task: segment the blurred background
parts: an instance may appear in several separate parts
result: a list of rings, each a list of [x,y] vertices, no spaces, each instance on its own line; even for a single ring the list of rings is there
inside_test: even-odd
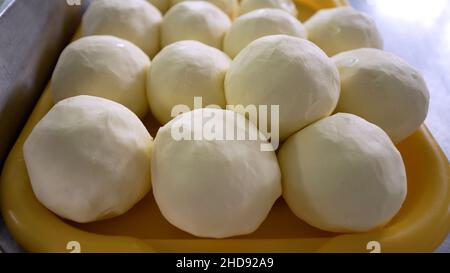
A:
[[[371,15],[376,22],[384,38],[385,50],[392,52],[406,60],[420,70],[425,78],[431,93],[431,102],[430,109],[426,124],[443,149],[448,158],[450,157],[450,37],[450,0],[349,0],[352,6]],[[10,246],[4,250],[13,251],[18,249],[9,236],[3,226],[0,218],[0,246]],[[437,251],[450,253],[450,236],[446,241]],[[14,0],[0,0],[0,14],[10,3]],[[65,1],[63,0],[45,0],[49,1]],[[44,1],[42,0],[26,0],[30,1]]]

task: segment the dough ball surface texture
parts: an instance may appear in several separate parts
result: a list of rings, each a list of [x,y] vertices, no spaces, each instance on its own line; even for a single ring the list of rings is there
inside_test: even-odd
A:
[[[161,13],[164,13],[170,8],[171,0],[146,0],[150,3],[157,8],[158,8]]]
[[[224,12],[232,19],[233,19],[238,16],[239,12],[239,1],[237,0],[172,0],[172,5],[175,5],[181,2],[186,1],[205,1],[215,5],[216,6]]]
[[[294,2],[291,0],[242,0],[241,2],[240,13],[243,14],[259,9],[266,8],[275,8],[283,10],[291,14],[297,18],[298,12]]]
[[[83,16],[82,25],[82,36],[97,35],[110,35],[119,37],[130,41],[142,49],[147,54],[152,57],[159,51],[160,45],[160,26],[162,19],[161,12],[155,7],[144,0],[94,0],[91,4]]]
[[[427,86],[420,72],[400,58],[390,53],[374,49],[360,49],[337,54],[333,59],[341,73],[342,92],[337,109],[338,111],[351,113],[359,116],[377,125],[387,132],[393,141],[397,143],[405,139],[417,130],[424,121],[428,112],[430,96]]]
[[[326,52],[330,57],[341,52],[361,48],[372,48],[383,49],[383,39],[377,28],[375,23],[371,17],[350,7],[335,8],[320,10],[307,21],[304,23],[308,33],[309,40],[316,44]]]
[[[61,217],[77,222],[84,223],[113,217],[125,213],[149,191],[151,186],[150,176],[150,156],[152,145],[152,138],[138,117],[125,107],[107,99],[89,96],[77,96],[59,102],[51,109],[35,127],[25,142],[23,149],[25,161],[32,188],[38,200],[49,209]]]
[[[153,192],[156,201],[164,217],[171,223],[179,228],[196,236],[203,237],[222,238],[251,233],[257,229],[267,216],[272,206],[281,194],[280,172],[276,157],[274,152],[260,152],[260,144],[268,142],[260,137],[260,141],[245,140],[186,140],[176,141],[171,134],[172,128],[178,131],[179,126],[192,126],[192,120],[205,128],[213,123],[218,128],[234,129],[235,134],[239,132],[260,134],[257,128],[251,124],[242,116],[232,111],[206,108],[196,110],[182,114],[161,128],[156,136],[152,164],[152,174]],[[193,131],[186,129],[189,134]],[[198,116],[203,114],[203,119]]]
[[[122,39],[111,36],[88,36],[75,41],[65,48],[60,57],[53,73],[51,90],[54,101],[57,102],[66,98],[79,95],[91,95],[106,98],[117,102],[123,104],[142,118],[148,110],[148,105],[146,97],[146,75],[150,65],[150,60],[146,54],[132,43]]]
[[[260,38],[254,41],[239,53],[233,61],[227,73],[225,81],[225,94],[228,105],[279,105],[279,127],[280,139],[285,139],[292,134],[313,122],[330,115],[334,110],[338,100],[340,91],[339,75],[336,67],[331,60],[324,52],[312,43],[304,39],[283,35],[274,35]]]
[[[173,107],[180,104],[189,106],[192,110],[194,107],[194,97],[202,97],[202,103],[205,107],[213,104],[225,109],[224,82],[225,74],[229,67],[231,61],[228,56],[219,50],[196,41],[180,41],[172,44],[164,48],[154,59],[148,77],[148,91],[147,95],[153,115],[163,124],[166,123],[172,119],[171,113]]]
[[[216,6],[208,2],[202,1],[184,1],[172,7],[165,15],[161,26],[162,46],[164,47],[177,41],[186,40],[195,40],[219,49],[221,49],[224,35],[228,30],[231,24],[231,22],[228,16]]]
[[[330,232],[365,232],[382,226],[389,222],[399,211],[406,197],[407,187],[405,168],[400,154],[390,139],[382,129],[356,116],[349,114],[337,114],[319,121],[292,136],[283,144],[278,155],[280,166],[282,172],[283,196],[290,208],[297,216],[313,226]]]
[[[229,56],[233,58],[244,48],[253,41],[261,37],[270,35],[283,34],[306,39],[307,35],[306,29],[298,19],[282,10],[270,8],[271,9],[260,9],[253,11],[241,16],[234,21],[224,40],[224,50]]]

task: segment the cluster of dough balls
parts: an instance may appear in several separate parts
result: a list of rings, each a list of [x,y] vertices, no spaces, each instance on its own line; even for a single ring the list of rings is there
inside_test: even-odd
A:
[[[237,0],[171,0],[171,2],[172,6],[184,1],[205,1],[210,3],[216,6],[220,9],[230,17],[230,19],[233,19],[238,16],[239,10],[239,1]]]
[[[163,47],[175,42],[183,40],[195,40],[214,47],[220,49],[222,48],[223,37],[228,30],[231,24],[231,20],[224,12],[214,5],[205,1],[184,1],[172,7],[165,15],[161,25],[161,43]]]
[[[34,128],[25,143],[23,148],[26,165],[30,179],[32,188],[38,200],[49,209],[61,217],[78,222],[84,223],[113,217],[124,213],[145,196],[151,187],[150,176],[150,165],[152,142],[152,138],[143,124],[135,114],[122,105],[106,99],[83,95],[66,99],[59,102],[50,110]]]
[[[309,33],[309,39],[324,50],[330,57],[341,52],[361,48],[372,48],[383,49],[383,41],[374,21],[371,17],[350,7],[343,7],[339,8],[325,9],[319,11],[304,23]]]
[[[54,101],[57,102],[66,98],[79,95],[91,95],[106,98],[115,101],[124,105],[136,113],[139,117],[143,118],[148,110],[148,104],[146,101],[146,78],[147,72],[150,66],[150,59],[142,50],[130,42],[116,37],[103,35],[101,36],[87,36],[75,41],[65,48],[60,57],[53,73],[51,90]]]
[[[296,17],[298,16],[298,12],[295,3],[291,0],[242,0],[241,2],[240,9],[240,13],[243,14],[259,9],[268,8],[274,8],[283,10],[287,12]]]
[[[321,229],[334,232],[365,232],[384,225],[399,211],[406,196],[407,187],[405,169],[400,153],[383,130],[359,117],[349,114],[337,114],[320,121],[295,134],[284,143],[278,154],[282,174],[283,188],[283,196],[289,206],[296,215],[310,224]]]
[[[163,215],[169,222],[183,230],[199,237],[223,238],[251,233],[257,229],[267,216],[274,203],[281,195],[280,171],[275,153],[260,151],[260,143],[267,143],[258,129],[241,115],[228,110],[204,108],[192,111],[181,115],[160,128],[155,139],[152,167],[152,181],[154,197]],[[195,123],[205,125],[211,122],[217,128],[231,129],[237,134],[252,134],[259,135],[258,141],[238,141],[208,140],[194,141],[185,139],[179,140],[173,138],[173,130],[185,130],[184,134],[195,134]],[[248,124],[243,126],[238,124]]]
[[[147,96],[149,104],[153,114],[161,124],[165,124],[173,118],[172,113],[173,107],[177,105],[186,105],[193,109],[194,97],[201,97],[203,105],[214,105],[220,108],[225,108],[226,103],[225,100],[223,82],[231,61],[228,56],[219,50],[196,41],[180,41],[172,44],[164,48],[154,59],[149,73],[148,73]]]
[[[429,101],[429,92],[422,76],[416,69],[395,55],[376,49],[364,48],[341,53],[332,58],[339,70],[341,77],[342,93],[336,110],[355,114],[377,125],[386,131],[396,144],[411,135],[424,121],[428,113]]]
[[[83,17],[82,24],[82,36],[95,35],[113,35],[130,41],[139,47],[147,54],[152,57],[160,50],[160,26],[162,19],[161,12],[151,4],[144,0],[94,0],[90,5]]]
[[[328,116],[333,112],[339,99],[340,85],[338,70],[332,61],[322,50],[312,43],[306,40],[285,35],[272,35],[257,39],[251,43],[238,54],[232,63],[225,79],[225,95],[228,104],[237,105],[279,105],[279,129],[280,139],[284,140],[292,134],[315,121]]]
[[[24,145],[24,155],[33,190],[41,203],[61,217],[80,222],[88,222],[112,217],[126,212],[153,187],[153,195],[164,217],[175,226],[195,236],[221,238],[251,233],[259,227],[281,194],[295,215],[317,228],[335,232],[362,232],[384,226],[400,210],[407,191],[405,170],[401,155],[393,144],[410,136],[423,122],[428,112],[429,92],[419,72],[398,57],[382,51],[383,42],[374,22],[366,15],[348,7],[321,10],[303,24],[296,18],[298,11],[293,0],[201,0],[95,0],[87,10],[82,23],[82,38],[70,44],[62,53],[53,74],[51,90],[55,105],[33,130]],[[272,128],[279,127],[279,136],[283,143],[277,156],[274,151],[261,151],[261,144],[270,144],[266,137],[242,114],[223,109],[227,105],[279,106],[279,124],[267,124]],[[174,134],[193,137],[197,135],[195,124],[215,128],[216,132],[231,130],[237,135],[258,135],[257,140],[230,141],[212,138],[192,140],[174,138]],[[139,118],[145,118],[148,108],[162,125],[156,136],[151,163],[152,139]],[[180,105],[193,106],[194,97],[201,97],[203,105],[213,107],[194,110],[174,117],[173,106]]]
[[[224,52],[233,58],[244,48],[251,42],[261,37],[270,35],[283,34],[306,39],[307,35],[306,29],[298,19],[288,13],[278,9],[269,8],[265,9],[260,9],[250,12],[239,17],[234,21],[225,37],[223,46]]]

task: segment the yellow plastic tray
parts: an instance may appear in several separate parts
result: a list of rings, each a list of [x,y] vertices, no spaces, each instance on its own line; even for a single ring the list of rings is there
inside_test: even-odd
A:
[[[337,234],[321,231],[312,227],[295,217],[280,197],[267,219],[257,231],[250,235],[226,239],[199,239],[184,232],[169,224],[161,215],[151,193],[126,214],[109,220],[88,224],[76,224],[59,218],[42,206],[36,199],[31,189],[22,153],[23,143],[34,126],[47,112],[52,105],[48,86],[34,110],[5,163],[0,182],[1,209],[6,224],[14,237],[26,250],[34,252],[69,252],[66,245],[71,241],[80,242],[81,252],[369,252],[366,247],[369,241],[379,241],[382,252],[432,252],[444,239],[450,230],[450,170],[448,160],[424,125],[413,135],[398,146],[405,161],[408,179],[408,195],[405,203],[399,214],[384,229],[362,234]],[[304,19],[311,15],[316,9],[338,5],[345,5],[344,1],[298,1],[302,11],[300,18]],[[157,125],[148,129],[155,136]],[[145,124],[157,124],[148,118]]]

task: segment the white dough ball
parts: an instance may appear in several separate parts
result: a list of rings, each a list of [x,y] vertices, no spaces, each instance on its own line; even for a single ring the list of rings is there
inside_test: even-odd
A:
[[[161,27],[161,32],[162,46],[164,47],[177,41],[186,40],[195,40],[214,47],[220,49],[222,48],[223,37],[228,30],[231,24],[229,17],[226,14],[213,4],[203,1],[185,1],[173,6],[165,15]]]
[[[50,110],[34,128],[25,142],[23,149],[24,157],[33,190],[38,200],[51,211],[64,218],[82,223],[110,218],[124,213],[145,196],[151,186],[150,174],[152,139],[139,118],[124,106],[106,99],[89,96],[77,96],[59,102]]]
[[[295,3],[291,0],[242,0],[240,4],[240,13],[243,14],[259,9],[268,8],[274,8],[283,10],[291,14],[296,17],[298,16],[298,12]]]
[[[280,171],[274,151],[264,152],[260,150],[260,143],[267,143],[256,127],[248,122],[244,117],[234,112],[226,110],[204,108],[182,114],[161,128],[156,136],[152,164],[152,181],[154,197],[164,217],[171,223],[177,227],[196,236],[203,237],[222,238],[253,233],[265,219],[274,203],[281,194]],[[226,130],[234,130],[235,134],[246,133],[259,135],[259,140],[193,140],[175,140],[172,132],[183,129],[189,134],[194,133],[195,124],[199,124],[201,130],[210,126]]]
[[[232,19],[233,19],[238,16],[239,10],[239,1],[237,0],[172,0],[172,5],[174,5],[184,1],[207,1],[216,6],[224,12]]]
[[[317,120],[330,115],[334,110],[338,100],[340,91],[340,85],[338,71],[329,57],[319,48],[309,41],[302,39],[285,35],[274,35],[257,39],[240,52],[232,62],[225,79],[225,93],[227,104],[248,106],[249,105],[279,105],[279,133],[282,140],[297,131]]]
[[[171,3],[171,0],[146,0],[154,6],[159,9],[160,12],[164,14],[170,7]]]
[[[308,20],[304,23],[309,35],[309,39],[325,51],[330,57],[341,52],[361,48],[372,48],[383,49],[383,39],[377,28],[375,23],[371,17],[350,7],[340,7],[338,8],[326,9],[320,10]]]
[[[123,104],[142,118],[148,110],[148,105],[146,97],[146,75],[150,65],[150,61],[147,55],[132,43],[122,39],[111,36],[88,36],[75,41],[65,48],[60,56],[52,76],[52,83],[51,90],[54,101],[57,102],[66,98],[79,95],[91,95],[106,98],[117,102]]]
[[[430,96],[427,86],[420,72],[397,56],[377,49],[359,49],[338,54],[333,58],[341,75],[342,94],[337,107],[338,111],[351,113],[359,116],[377,125],[387,132],[393,141],[397,143],[405,139],[417,130],[424,121],[428,112]]]
[[[224,79],[231,62],[228,56],[219,50],[196,41],[180,41],[172,44],[164,48],[154,59],[148,75],[147,95],[152,113],[163,125],[172,119],[172,108],[177,105],[186,105],[193,109],[194,107],[194,97],[201,97],[203,106],[216,105],[222,108],[226,105],[224,93]]]
[[[160,26],[162,19],[161,12],[151,4],[144,0],[94,0],[84,14],[82,22],[82,36],[95,35],[110,35],[119,37],[130,41],[138,46],[147,54],[152,57],[159,51],[160,45]]]
[[[251,42],[261,37],[270,35],[283,34],[306,39],[307,35],[306,29],[300,21],[291,15],[279,9],[259,9],[241,16],[236,19],[231,26],[224,39],[224,50],[229,56],[233,58],[244,48]]]
[[[283,145],[278,153],[278,157],[282,174],[283,192],[283,197],[295,215],[302,219],[311,225],[320,229],[333,232],[364,232],[384,226],[395,216],[400,209],[405,199],[407,191],[407,183],[404,165],[400,153],[383,130],[359,117],[349,114],[337,114],[320,121],[291,136]]]

